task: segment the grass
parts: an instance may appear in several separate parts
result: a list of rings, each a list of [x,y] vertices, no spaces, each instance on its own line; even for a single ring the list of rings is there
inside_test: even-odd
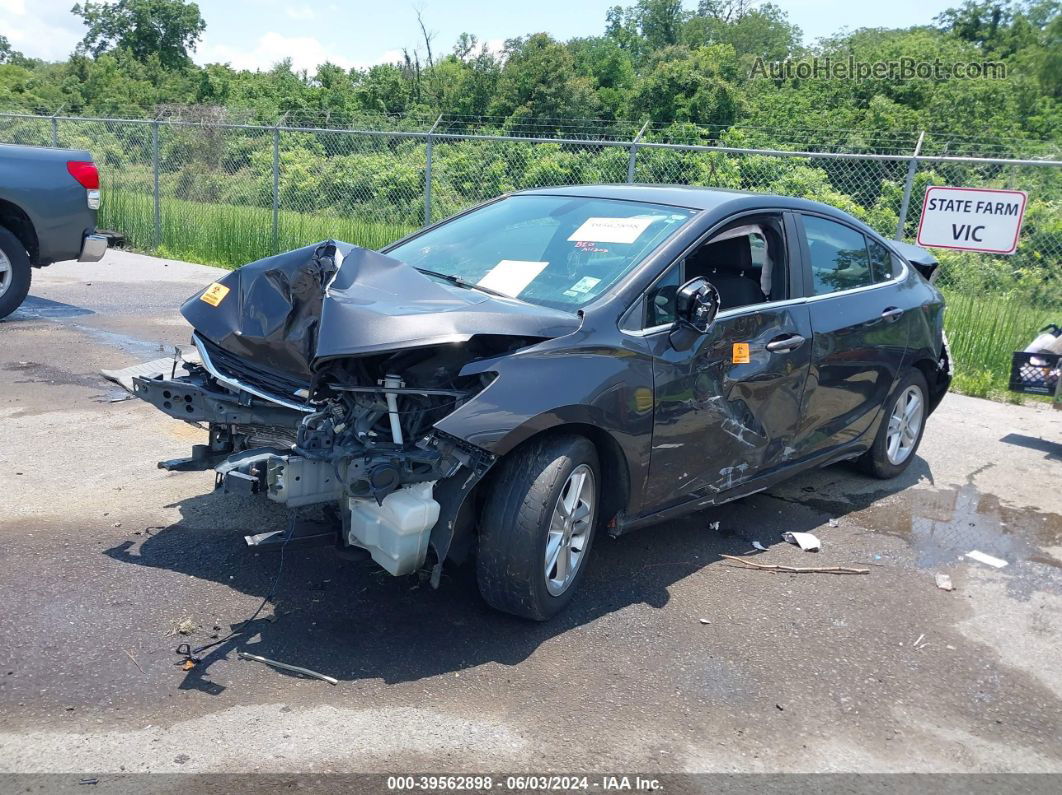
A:
[[[277,240],[272,235],[272,208],[218,204],[207,204],[163,197],[160,208],[162,240],[155,246],[153,201],[149,194],[112,189],[106,192],[98,223],[101,228],[112,229],[123,234],[132,248],[156,253],[170,258],[234,268],[281,251],[286,251],[326,239],[337,239],[376,250],[414,230],[414,226],[360,220],[331,214],[309,214],[283,210],[279,212]]]
[[[138,191],[114,189],[105,192],[105,202],[100,213],[100,226],[124,233],[131,247],[178,259],[233,268],[269,255],[332,237],[376,250],[414,230],[414,226],[366,221],[330,214],[307,214],[288,211],[279,212],[278,239],[273,240],[271,208],[201,203],[164,197],[161,205],[162,241],[155,247],[152,196]],[[1032,307],[1021,296],[1005,294],[982,295],[948,291],[945,325],[952,351],[954,372],[953,391],[972,396],[1021,402],[1021,396],[1007,391],[1012,351],[1023,349],[1048,322],[1062,322],[1059,312]]]
[[[1031,306],[1026,298],[1011,294],[974,295],[948,291],[946,295],[945,327],[952,353],[954,374],[952,389],[959,393],[979,397],[1020,402],[1022,396],[1007,391],[1012,353],[1025,348],[1035,337],[1040,329],[1050,322],[1060,322],[1060,312]]]

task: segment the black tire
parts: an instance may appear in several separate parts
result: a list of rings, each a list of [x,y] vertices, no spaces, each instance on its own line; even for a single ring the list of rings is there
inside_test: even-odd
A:
[[[880,479],[890,479],[898,476],[905,471],[915,457],[923,435],[929,412],[929,393],[924,375],[918,369],[911,369],[900,382],[886,403],[882,420],[873,444],[870,449],[855,461],[856,467],[864,473]],[[922,405],[921,418],[913,446],[903,460],[897,464],[891,461],[888,454],[890,419],[898,401],[912,388],[920,390]]]
[[[480,593],[493,608],[525,618],[542,621],[553,617],[570,602],[586,570],[596,526],[600,521],[600,466],[594,445],[584,437],[573,435],[551,436],[518,449],[501,462],[481,514],[477,556],[477,577]],[[583,465],[593,473],[589,491],[593,496],[585,539],[569,582],[561,594],[551,593],[547,584],[546,547],[559,498],[569,486],[569,477]]]
[[[7,288],[0,297],[0,319],[5,318],[13,312],[22,304],[30,289],[31,277],[31,268],[28,253],[19,239],[6,228],[0,226],[0,248],[10,264],[10,269],[6,274],[0,274],[0,279],[8,279]]]

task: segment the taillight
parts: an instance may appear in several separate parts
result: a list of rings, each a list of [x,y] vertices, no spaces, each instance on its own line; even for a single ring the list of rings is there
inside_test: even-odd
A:
[[[79,183],[85,188],[91,190],[99,190],[99,176],[98,171],[95,165],[92,161],[68,161],[66,165],[69,172],[74,178]]]

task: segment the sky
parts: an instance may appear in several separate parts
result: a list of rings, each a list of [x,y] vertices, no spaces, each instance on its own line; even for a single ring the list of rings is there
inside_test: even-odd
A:
[[[461,32],[471,33],[493,48],[499,48],[506,38],[544,30],[559,40],[603,33],[607,8],[615,4],[630,5],[636,0],[539,0],[510,3],[475,0],[393,0],[389,3],[318,0],[199,0],[199,7],[208,27],[192,58],[199,63],[226,62],[237,68],[266,69],[285,57],[291,57],[295,68],[311,70],[326,60],[342,66],[362,68],[399,59],[403,48],[422,48],[415,10],[420,8],[429,31],[435,32],[434,51],[447,53]],[[901,27],[929,23],[941,10],[961,4],[961,0],[895,0],[862,4],[851,0],[774,0],[803,31],[806,44],[844,28]],[[76,0],[0,0],[0,35],[6,36],[14,48],[29,56],[52,60],[64,60],[84,34],[83,23],[69,11]],[[686,7],[695,7],[695,0],[685,0]]]

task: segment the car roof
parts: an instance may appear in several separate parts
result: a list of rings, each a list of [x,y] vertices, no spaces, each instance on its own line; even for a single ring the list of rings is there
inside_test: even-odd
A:
[[[703,211],[755,209],[759,207],[817,211],[865,225],[838,208],[815,201],[794,197],[716,187],[660,184],[598,184],[546,187],[518,191],[516,195],[545,195],[626,200],[668,205]]]

